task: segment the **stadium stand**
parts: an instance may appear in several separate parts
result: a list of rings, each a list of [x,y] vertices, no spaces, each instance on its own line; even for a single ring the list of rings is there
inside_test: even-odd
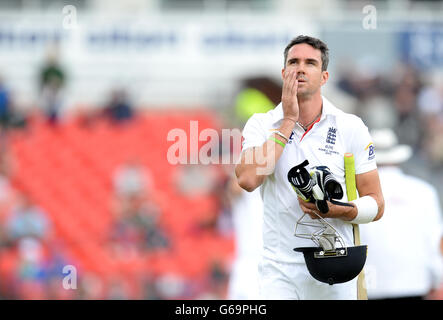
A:
[[[198,121],[200,130],[207,128],[217,128],[217,121],[212,113],[206,110],[198,113],[179,111],[142,114],[129,123],[117,125],[103,119],[96,119],[90,126],[84,126],[80,118],[72,118],[53,127],[38,115],[30,119],[27,129],[10,132],[10,152],[16,164],[12,182],[17,189],[26,191],[47,213],[54,226],[54,239],[63,244],[65,257],[78,269],[79,274],[92,274],[100,278],[106,289],[116,279],[123,279],[130,292],[128,297],[134,299],[143,298],[138,280],[146,274],[157,276],[168,274],[177,274],[186,279],[195,279],[208,274],[213,261],[221,261],[225,266],[229,263],[233,250],[232,238],[218,233],[216,229],[198,228],[205,219],[215,217],[219,209],[216,195],[209,193],[192,197],[182,195],[174,189],[174,171],[176,167],[169,164],[165,155],[172,142],[165,141],[168,131],[178,127],[189,133],[190,120]],[[155,185],[154,198],[162,212],[159,223],[173,243],[169,248],[133,255],[126,253],[118,259],[109,248],[108,236],[115,218],[111,211],[112,195],[112,176],[115,168],[129,157],[139,158],[141,163],[152,170]],[[14,271],[16,260],[13,249],[2,253],[0,274],[4,275]],[[195,291],[185,298],[192,298]]]

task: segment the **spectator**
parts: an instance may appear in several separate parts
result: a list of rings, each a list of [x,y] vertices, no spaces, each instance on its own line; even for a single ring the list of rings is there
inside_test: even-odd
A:
[[[443,167],[443,89],[443,75],[440,73],[436,73],[430,83],[423,87],[418,96],[418,106],[423,117],[423,121],[422,126],[426,129],[423,147],[427,154],[432,166],[436,169]]]
[[[137,159],[131,159],[117,168],[114,174],[114,188],[116,196],[119,199],[134,196],[140,196],[146,193],[150,193],[153,189],[153,179],[151,174],[149,170],[141,165]]]
[[[65,289],[63,285],[63,281],[66,274],[62,272],[64,271],[64,267],[71,264],[65,257],[66,247],[56,244],[53,240],[45,245],[46,253],[45,268],[47,269],[46,290],[47,299],[59,300],[62,299],[75,299],[77,295],[76,290]],[[71,281],[75,281],[75,287],[77,287],[77,277]]]
[[[116,220],[111,233],[111,241],[114,250],[118,252],[131,251],[136,254],[140,254],[146,251],[165,248],[169,247],[169,239],[159,224],[159,218],[161,213],[158,207],[152,202],[146,199],[135,196],[133,196],[126,199],[117,215]]]
[[[210,261],[209,270],[201,280],[200,285],[197,291],[196,299],[203,300],[215,300],[226,299],[227,295],[227,287],[229,279],[229,276],[224,265],[223,260],[215,257]]]
[[[27,123],[26,117],[24,113],[19,111],[14,103],[13,98],[11,92],[7,87],[2,78],[0,76],[0,129],[1,133],[2,133],[11,128],[16,128],[25,127]]]
[[[63,91],[66,81],[66,72],[59,62],[57,47],[52,47],[49,52],[46,60],[40,71],[39,77],[40,103],[50,123],[55,124],[58,120],[59,114],[63,101]]]
[[[401,65],[395,74],[397,74],[397,78],[392,79],[392,84],[393,90],[392,94],[393,98],[393,104],[397,117],[397,122],[394,128],[394,130],[398,137],[400,143],[403,143],[411,146],[416,151],[420,149],[424,134],[424,129],[422,126],[417,98],[422,86],[421,74],[417,69],[410,65]]]
[[[177,175],[175,179],[177,188],[180,193],[185,196],[190,197],[204,196],[212,194],[217,187],[218,183],[219,176],[217,171],[215,167],[211,165],[193,164],[181,166],[179,170],[177,171]]]
[[[142,289],[141,295],[142,293],[142,299],[147,300],[159,300],[162,298],[160,294],[157,289],[156,282],[156,278],[153,274],[145,273],[143,277],[140,280]]]
[[[397,138],[391,129],[375,130],[371,133],[376,149],[376,157],[379,168],[380,179],[385,201],[385,217],[376,223],[360,225],[362,243],[368,245],[368,254],[365,268],[368,294],[368,299],[392,299],[406,298],[425,299],[441,285],[443,266],[440,244],[443,234],[442,215],[437,193],[434,187],[422,180],[415,177],[404,174],[399,166],[411,156],[412,150],[408,145],[397,145]]]
[[[431,119],[435,119],[437,121],[443,121],[443,74],[437,72],[432,78],[430,82],[422,87],[418,95],[418,106],[420,110],[424,115],[427,119],[428,117],[431,122]]]
[[[45,290],[46,270],[44,264],[44,249],[40,241],[34,238],[23,237],[18,242],[18,260],[14,284],[16,293],[23,299],[45,299]]]
[[[13,187],[10,180],[11,173],[13,168],[12,164],[13,164],[12,160],[5,146],[1,146],[0,149],[0,248],[8,242],[6,234],[6,221],[11,210],[11,209],[16,201],[17,196],[17,192]]]
[[[48,299],[73,298],[72,292],[63,289],[62,285],[62,270],[66,262],[61,253],[54,247],[52,243],[46,243],[33,237],[24,237],[19,240],[16,247],[17,251],[17,264],[12,277],[13,281],[12,289],[19,298],[24,299]]]
[[[11,102],[11,98],[9,90],[6,87],[3,81],[4,80],[0,78],[0,126],[2,131],[3,131],[8,128],[12,117]]]
[[[130,299],[130,295],[128,285],[126,281],[122,278],[117,277],[117,278],[112,279],[108,290],[106,299],[113,300],[126,300]]]
[[[155,280],[154,285],[157,299],[166,300],[182,299],[186,298],[187,293],[189,285],[184,277],[176,273],[172,272],[168,272],[158,276]]]
[[[128,121],[134,117],[134,112],[132,104],[129,101],[127,93],[124,89],[114,89],[111,93],[110,101],[106,105],[103,113],[104,113],[105,118],[109,119],[113,123],[119,123]]]
[[[96,300],[105,299],[106,293],[104,282],[102,278],[100,278],[98,274],[93,273],[89,272],[85,272],[79,279],[79,285],[77,291],[77,298],[81,300]]]
[[[12,208],[6,223],[6,231],[8,240],[13,243],[25,237],[32,237],[43,241],[50,237],[51,225],[49,220],[45,212],[41,208],[34,204],[27,194],[23,193],[18,196],[17,204]]]

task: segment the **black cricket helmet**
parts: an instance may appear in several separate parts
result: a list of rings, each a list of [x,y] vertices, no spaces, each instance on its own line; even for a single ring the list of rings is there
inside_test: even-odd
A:
[[[338,248],[332,251],[325,251],[321,248],[317,247],[307,247],[295,248],[294,250],[303,253],[308,270],[312,277],[321,282],[327,283],[331,285],[339,283],[347,282],[355,278],[361,271],[365,265],[367,254],[367,245],[361,245],[344,248]]]

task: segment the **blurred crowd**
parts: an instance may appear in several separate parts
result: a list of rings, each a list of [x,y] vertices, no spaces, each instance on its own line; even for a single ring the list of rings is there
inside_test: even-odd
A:
[[[206,273],[194,278],[183,276],[182,272],[175,272],[166,270],[153,273],[147,268],[145,272],[133,272],[138,289],[133,290],[134,281],[128,281],[127,275],[117,273],[110,279],[89,270],[80,268],[73,275],[65,272],[67,266],[80,266],[77,260],[66,251],[68,245],[59,235],[48,211],[19,183],[14,180],[14,160],[11,156],[5,143],[0,154],[0,299],[225,299],[228,276],[226,261],[213,259],[208,266]],[[109,257],[117,263],[127,264],[145,262],[149,261],[149,255],[167,257],[178,249],[170,232],[160,221],[164,215],[160,190],[156,188],[151,170],[134,157],[116,167],[110,179],[112,183],[111,200],[108,207],[112,223],[104,237],[105,241],[103,245]],[[229,224],[218,223],[218,216],[225,206],[224,194],[225,174],[216,173],[214,168],[201,165],[184,166],[177,172],[175,190],[181,197],[190,199],[194,197],[216,197],[220,200],[193,225],[185,233],[198,239],[200,235],[217,234],[230,238]],[[54,124],[50,120],[46,125],[50,127]],[[3,133],[3,137],[7,142],[7,134]],[[73,282],[75,286],[66,285]],[[187,214],[185,210],[179,214]]]
[[[41,66],[36,84],[40,96],[32,108],[23,108],[15,103],[14,94],[8,86],[8,79],[0,79],[0,299],[218,299],[225,299],[228,274],[226,262],[215,259],[209,265],[206,273],[192,279],[184,277],[180,272],[162,272],[153,274],[149,271],[136,275],[137,289],[135,293],[125,277],[117,276],[106,282],[101,275],[85,270],[77,270],[77,274],[64,273],[65,267],[79,265],[74,257],[66,254],[68,244],[56,236],[56,227],[45,208],[15,179],[15,160],[10,148],[10,138],[14,133],[23,132],[26,138],[32,135],[33,122],[38,118],[42,120],[45,127],[55,130],[65,124],[66,88],[69,83],[69,75],[58,58],[57,51],[51,51]],[[162,204],[175,199],[160,200],[164,196],[156,186],[151,170],[135,156],[117,166],[109,179],[112,185],[111,198],[108,211],[112,222],[104,244],[113,260],[125,263],[146,257],[150,254],[167,255],[177,249],[170,233],[160,222],[164,214]],[[216,206],[208,211],[188,232],[198,237],[201,231],[217,234],[230,239],[229,223],[218,222],[219,213],[223,211],[226,203],[223,192],[226,182],[226,171],[211,166],[197,165],[178,167],[174,188],[171,192],[190,199],[197,196],[217,198]],[[141,114],[134,105],[125,88],[117,87],[111,89],[104,105],[86,110],[79,110],[73,116],[78,118],[80,125],[86,130],[104,121],[118,130],[120,126],[130,126]],[[72,291],[68,279],[75,284]]]
[[[442,205],[443,203],[443,187],[441,183],[443,177],[443,72],[437,70],[424,70],[409,64],[400,63],[389,70],[381,71],[374,68],[360,66],[348,60],[347,65],[339,70],[336,87],[340,97],[336,99],[339,106],[342,100],[344,109],[360,116],[370,130],[388,128],[392,129],[399,138],[399,143],[408,145],[413,148],[413,157],[402,165],[405,171],[428,181],[438,189]],[[329,98],[334,101],[334,95]]]

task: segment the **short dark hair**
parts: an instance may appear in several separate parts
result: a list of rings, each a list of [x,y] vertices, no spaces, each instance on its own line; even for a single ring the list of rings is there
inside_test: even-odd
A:
[[[304,43],[308,44],[314,48],[319,50],[321,51],[322,67],[322,71],[326,71],[328,66],[329,60],[329,50],[326,44],[320,40],[316,38],[308,36],[301,35],[297,37],[291,40],[291,41],[286,47],[284,51],[284,66],[285,68],[286,64],[288,53],[291,47],[298,44]]]

